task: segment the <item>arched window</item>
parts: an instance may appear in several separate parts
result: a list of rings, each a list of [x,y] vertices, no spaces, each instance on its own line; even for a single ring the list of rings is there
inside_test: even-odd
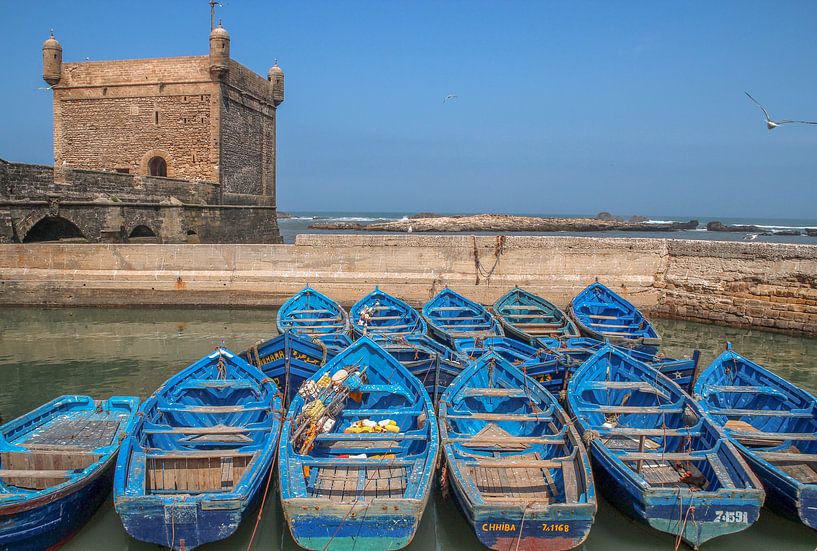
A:
[[[84,240],[85,238],[80,229],[73,223],[65,218],[48,216],[42,219],[31,228],[23,239],[24,243],[65,240]]]
[[[167,164],[164,158],[159,156],[155,156],[150,159],[148,163],[148,167],[149,175],[152,176],[167,177]]]
[[[157,236],[148,226],[144,225],[139,225],[134,228],[130,234],[129,238],[152,238]]]

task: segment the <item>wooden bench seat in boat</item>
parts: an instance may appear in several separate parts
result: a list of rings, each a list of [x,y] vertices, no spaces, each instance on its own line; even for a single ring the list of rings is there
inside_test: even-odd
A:
[[[445,417],[448,419],[462,420],[469,419],[485,421],[507,421],[530,422],[543,422],[552,421],[553,417],[544,411],[543,413],[538,415],[534,414],[505,414],[485,413],[463,414],[449,414]]]
[[[524,398],[528,396],[524,389],[518,388],[475,388],[471,387],[463,390],[460,396],[467,397],[499,397],[520,398]]]
[[[670,407],[660,406],[617,406],[599,405],[595,407],[585,407],[580,411],[589,413],[594,412],[617,414],[678,414],[683,413],[685,407],[671,404]]]
[[[341,318],[337,316],[329,316],[325,317],[299,318],[291,318],[285,321],[288,323],[302,323],[325,322],[342,322]]]
[[[707,455],[712,453],[712,450],[697,450],[693,452],[665,452],[657,450],[646,452],[634,452],[628,451],[617,456],[623,461],[634,461],[655,460],[674,461],[697,460],[703,460],[707,459]]]
[[[332,442],[337,441],[392,441],[415,440],[426,440],[428,436],[424,432],[419,434],[395,433],[386,433],[324,433],[316,436],[315,441],[321,442],[326,441]]]
[[[460,329],[483,328],[487,328],[491,327],[489,322],[482,322],[477,324],[438,324],[441,328],[446,329],[453,328]]]
[[[655,394],[667,400],[669,399],[669,395],[664,391],[659,389],[645,381],[591,381],[586,384],[585,389],[603,390],[612,389],[629,389],[636,390],[641,392]]]
[[[225,492],[232,491],[247,469],[255,454],[230,451],[200,451],[196,452],[179,452],[163,454],[146,454],[145,477],[146,491],[150,493],[180,493]]]
[[[315,467],[332,466],[340,466],[350,468],[354,467],[371,469],[382,468],[407,467],[415,465],[416,461],[410,459],[404,460],[389,458],[317,458],[309,456],[305,456],[301,463],[305,466]]]
[[[444,444],[453,443],[460,443],[466,446],[475,447],[481,447],[492,444],[522,444],[531,445],[535,444],[556,445],[565,443],[565,438],[563,434],[561,435],[553,435],[552,437],[536,436],[511,436],[489,437],[480,437],[477,435],[470,437],[461,437],[449,438],[444,441]]]
[[[292,314],[304,314],[309,313],[320,314],[318,313],[334,314],[335,312],[331,310],[325,309],[304,309],[300,310],[294,310],[289,313]]]
[[[24,488],[41,490],[67,481],[73,473],[81,471],[94,464],[100,459],[102,455],[73,449],[59,451],[53,450],[21,451],[12,451],[0,452],[0,478],[5,484]]]
[[[400,325],[370,325],[366,326],[366,329],[371,332],[372,331],[389,331],[409,328],[415,325],[403,324]]]
[[[143,429],[144,434],[203,434],[218,435],[241,434],[249,432],[262,432],[271,430],[271,426],[247,427],[239,427],[220,425],[208,427],[178,427],[164,426],[152,427]]]
[[[753,453],[760,458],[773,463],[781,462],[804,463],[810,463],[817,462],[817,454],[804,454],[796,452],[778,452],[753,450]]]
[[[556,323],[547,323],[525,322],[519,323],[513,323],[514,326],[521,327],[529,328],[554,329],[562,327],[562,324]]]
[[[468,312],[472,312],[475,316],[479,314],[469,307],[462,305],[464,306],[449,306],[435,307],[428,310],[433,312],[444,311],[453,311],[460,310]]]
[[[379,393],[403,396],[408,400],[412,400],[412,397],[404,387],[400,385],[374,385],[366,384],[361,386],[356,390],[362,393]]]
[[[265,411],[269,408],[263,405],[249,406],[240,405],[218,406],[192,405],[174,404],[158,405],[157,410],[163,413],[200,413],[209,414],[232,413],[236,413],[260,411]]]
[[[625,427],[615,427],[608,429],[599,428],[598,431],[603,436],[611,435],[609,436],[658,436],[662,437],[691,436],[695,437],[701,435],[700,425],[695,427],[681,428],[672,429]]]
[[[246,389],[255,391],[256,393],[260,392],[260,386],[254,381],[248,380],[226,379],[190,379],[177,387],[184,390],[193,389],[224,389],[228,388],[235,389]]]
[[[748,431],[730,430],[726,426],[730,436],[739,440],[747,440],[766,441],[768,446],[774,442],[780,442],[792,440],[813,441],[817,440],[817,434],[813,433],[791,433],[755,431]]]
[[[736,393],[744,393],[759,394],[775,396],[785,399],[787,395],[781,391],[770,386],[747,386],[739,385],[735,386],[723,385],[711,385],[704,388],[715,392]]]
[[[342,329],[345,327],[341,324],[313,325],[297,325],[293,323],[289,328],[296,329]]]
[[[783,416],[797,418],[811,418],[815,414],[810,410],[793,409],[791,410],[764,410],[748,409],[726,408],[712,408],[707,412],[712,415],[737,416]]]

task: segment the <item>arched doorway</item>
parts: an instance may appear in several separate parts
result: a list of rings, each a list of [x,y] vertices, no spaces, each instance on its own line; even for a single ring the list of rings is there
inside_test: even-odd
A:
[[[148,172],[150,176],[167,177],[167,162],[163,157],[159,156],[153,156],[148,162]]]
[[[39,221],[28,231],[23,240],[24,243],[28,243],[65,240],[85,239],[85,237],[77,226],[67,219],[57,216],[48,216],[43,218]]]
[[[129,236],[129,238],[155,238],[156,234],[146,225],[137,225],[132,231]]]

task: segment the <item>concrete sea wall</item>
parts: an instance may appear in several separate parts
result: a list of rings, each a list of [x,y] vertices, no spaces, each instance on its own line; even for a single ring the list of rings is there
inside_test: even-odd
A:
[[[562,305],[596,277],[653,315],[730,325],[755,327],[817,336],[817,246],[780,244],[689,241],[666,239],[511,236],[485,236],[299,235],[294,245],[70,244],[0,245],[0,304],[67,306],[187,305],[202,306],[261,307],[278,305],[307,283],[348,306],[376,285],[419,306],[445,285],[487,305],[517,284]]]

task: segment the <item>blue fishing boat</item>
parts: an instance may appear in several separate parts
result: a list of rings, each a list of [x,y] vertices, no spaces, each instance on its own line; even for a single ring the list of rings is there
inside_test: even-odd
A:
[[[286,301],[280,308],[277,315],[277,331],[282,334],[289,331],[299,335],[305,335],[320,341],[335,354],[353,342],[348,334],[350,329],[348,314],[340,305],[325,295],[307,286]]]
[[[428,325],[431,334],[451,349],[455,349],[455,343],[458,339],[467,338],[483,338],[499,336],[503,336],[502,328],[493,316],[482,306],[449,289],[445,288],[436,295],[423,306],[422,313]]]
[[[541,384],[549,391],[557,395],[562,388],[561,383],[565,366],[560,356],[543,347],[534,347],[518,340],[505,337],[492,337],[483,339],[459,339],[456,343],[457,351],[464,362],[469,364],[477,360],[485,353],[494,352],[520,369],[526,374]]]
[[[568,312],[584,335],[595,339],[638,349],[653,354],[657,353],[661,339],[652,325],[634,305],[599,282],[594,282],[577,295],[568,306]]]
[[[410,335],[425,335],[427,331],[426,323],[421,316],[418,311],[403,301],[376,288],[352,306],[350,310],[350,317],[353,330],[359,337],[365,335],[375,340],[386,338],[393,339]]]
[[[97,401],[88,396],[69,395],[55,399],[16,419],[0,426],[0,548],[19,550],[53,549],[64,543],[86,523],[108,496],[112,485],[113,470],[122,437],[131,430],[139,403],[137,397],[113,397],[104,401]]]
[[[130,435],[124,440],[117,464],[114,481],[114,504],[127,532],[136,539],[177,549],[189,549],[230,536],[261,498],[270,473],[281,425],[282,401],[276,385],[260,371],[226,349],[219,348],[169,379],[143,403],[139,410],[139,419]]]
[[[610,346],[604,346],[583,364],[570,380],[567,393],[569,410],[589,447],[594,464],[596,481],[608,500],[633,518],[685,541],[694,548],[713,538],[745,529],[757,520],[764,500],[763,488],[737,450],[698,405],[671,380],[625,353]]]
[[[589,458],[576,430],[554,397],[540,385],[495,352],[488,352],[463,371],[442,396],[439,406],[440,430],[447,466],[447,474],[444,478],[480,541],[487,547],[497,550],[567,550],[578,546],[587,538],[593,522],[597,506]]]
[[[279,470],[282,506],[292,535],[297,544],[308,549],[355,549],[359,551],[401,549],[412,540],[430,495],[439,447],[437,422],[431,399],[417,378],[367,336],[363,337],[327,363],[301,390],[290,406],[284,426],[279,451]]]
[[[435,404],[443,392],[462,370],[464,364],[458,355],[442,344],[424,335],[406,335],[408,336],[392,339],[377,339],[378,344],[420,380]]]
[[[334,356],[334,349],[331,350],[319,340],[288,331],[273,338],[255,345],[239,354],[242,359],[263,371],[276,385],[284,394],[286,405],[290,402],[303,382],[311,377],[327,360]]]
[[[817,528],[817,399],[812,395],[750,360],[733,351],[730,344],[726,351],[716,358],[710,366],[702,372],[695,385],[694,393],[703,408],[717,424],[721,426],[746,459],[763,484],[767,495],[767,505],[778,513],[813,528]]]
[[[585,337],[574,337],[576,338],[559,339],[547,338],[539,339],[539,345],[561,357],[560,363],[568,370],[561,369],[557,371],[552,380],[554,385],[566,388],[567,381],[562,379],[565,372],[570,376],[585,361],[606,344],[596,339]],[[686,392],[691,393],[693,380],[698,364],[700,354],[699,350],[694,350],[690,357],[676,359],[627,347],[612,345],[635,359],[648,365],[670,378]],[[547,385],[550,391],[554,390]]]
[[[522,289],[515,287],[495,302],[493,309],[507,335],[521,340],[534,346],[536,339],[543,337],[565,338],[579,336],[579,332],[575,325],[563,311],[547,300]]]

